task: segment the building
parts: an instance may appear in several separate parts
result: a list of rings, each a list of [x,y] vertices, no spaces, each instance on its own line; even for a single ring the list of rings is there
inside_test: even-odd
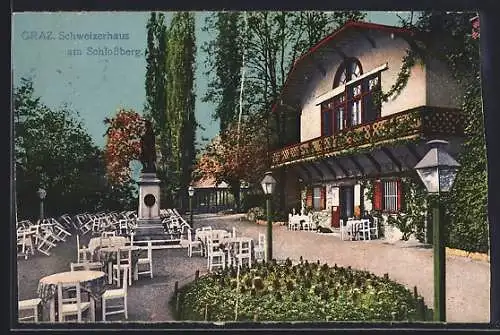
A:
[[[285,176],[285,202],[287,210],[298,209],[304,206],[323,214],[321,225],[339,227],[340,218],[352,217],[375,209],[387,215],[402,212],[405,195],[401,183],[401,177],[416,175],[413,168],[428,150],[426,142],[432,139],[444,139],[450,142],[448,150],[454,157],[458,152],[463,135],[462,118],[458,102],[461,93],[457,84],[443,62],[428,56],[422,64],[418,63],[411,67],[406,84],[385,102],[380,100],[381,92],[389,92],[396,82],[408,51],[413,50],[418,41],[415,33],[407,29],[363,22],[349,22],[322,40],[296,61],[288,76],[279,98],[273,108],[273,113],[281,113],[289,122],[285,146],[272,152],[272,170]]]

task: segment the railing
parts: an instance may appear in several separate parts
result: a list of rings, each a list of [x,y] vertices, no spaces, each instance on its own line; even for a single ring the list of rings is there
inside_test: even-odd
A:
[[[447,136],[452,135],[463,135],[463,116],[458,110],[441,108],[426,108],[422,107],[415,109],[387,116],[372,122],[347,129],[335,135],[319,137],[311,140],[295,144],[272,152],[272,167],[278,167],[294,161],[320,157],[326,155],[341,154],[347,150],[363,146],[368,146],[387,141],[411,137]]]

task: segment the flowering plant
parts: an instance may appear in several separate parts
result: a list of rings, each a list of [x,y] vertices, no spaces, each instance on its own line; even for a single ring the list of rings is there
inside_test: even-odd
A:
[[[144,120],[139,114],[132,110],[119,109],[114,118],[105,118],[104,123],[109,126],[106,133],[107,137],[105,149],[105,154],[106,168],[108,179],[112,184],[122,185],[131,180],[131,173],[129,165],[132,160],[138,160],[141,153],[141,139],[145,132],[145,125]]]

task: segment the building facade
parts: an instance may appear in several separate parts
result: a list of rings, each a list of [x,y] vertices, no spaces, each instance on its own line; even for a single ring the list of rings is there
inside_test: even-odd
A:
[[[360,215],[366,211],[377,210],[387,215],[402,212],[405,195],[401,183],[402,177],[415,175],[414,167],[428,150],[427,140],[442,139],[449,141],[448,151],[454,156],[458,153],[463,136],[463,123],[458,101],[461,94],[458,86],[444,64],[436,58],[428,57],[408,68],[408,79],[402,83],[399,75],[409,52],[415,51],[417,38],[412,30],[362,22],[350,22],[328,36],[295,61],[278,100],[273,108],[273,113],[280,113],[298,126],[290,128],[286,145],[272,152],[272,169],[285,174],[285,202],[288,210],[306,208],[322,213],[322,225],[337,228],[341,219]],[[382,93],[396,91],[386,101],[381,99]],[[370,190],[366,187],[367,181],[371,186]]]

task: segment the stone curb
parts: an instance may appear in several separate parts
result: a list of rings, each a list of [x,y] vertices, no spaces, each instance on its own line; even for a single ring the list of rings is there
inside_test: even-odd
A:
[[[469,258],[476,260],[487,262],[490,262],[490,258],[488,254],[473,252],[468,252],[463,250],[448,248],[447,246],[446,251],[446,255],[451,256],[457,256]]]

